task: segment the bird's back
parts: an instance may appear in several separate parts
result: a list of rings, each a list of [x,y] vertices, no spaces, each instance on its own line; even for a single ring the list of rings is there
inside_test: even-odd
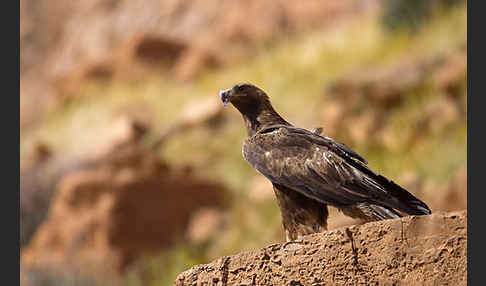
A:
[[[362,203],[371,204],[384,207],[385,210],[378,208],[378,212],[382,211],[392,213],[394,218],[398,215],[391,209],[397,209],[408,214],[429,214],[430,210],[425,204],[400,186],[380,175],[375,173],[365,165],[365,160],[346,146],[327,137],[320,136],[307,130],[290,126],[279,125],[265,129],[246,139],[243,145],[243,156],[253,167],[275,184],[279,184],[298,192],[310,198],[339,208],[343,208]]]

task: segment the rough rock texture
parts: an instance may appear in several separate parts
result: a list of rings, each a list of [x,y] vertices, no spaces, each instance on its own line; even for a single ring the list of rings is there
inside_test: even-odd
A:
[[[369,223],[359,226],[353,226],[307,236],[301,241],[271,245],[259,250],[245,252],[232,256],[224,257],[205,265],[199,265],[180,274],[175,281],[175,286],[192,285],[466,285],[467,267],[467,231],[466,227],[467,211],[447,213],[438,213],[428,216],[411,216],[400,219]]]

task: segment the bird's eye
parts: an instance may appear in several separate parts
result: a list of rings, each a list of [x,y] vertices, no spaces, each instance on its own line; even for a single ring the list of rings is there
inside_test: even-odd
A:
[[[248,85],[249,84],[237,84],[239,85],[235,85],[233,89],[234,92],[241,96],[246,96],[251,90]]]

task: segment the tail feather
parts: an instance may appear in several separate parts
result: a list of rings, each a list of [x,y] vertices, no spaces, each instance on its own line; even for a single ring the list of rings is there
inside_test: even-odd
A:
[[[393,209],[377,205],[370,204],[367,206],[373,216],[381,220],[388,219],[393,219],[403,217],[395,211]]]
[[[427,215],[431,214],[431,210],[425,203],[397,184],[381,175],[375,173],[365,166],[355,161],[354,162],[350,162],[353,166],[361,171],[366,175],[365,179],[362,183],[364,187],[368,188],[375,191],[378,189],[385,192],[386,195],[376,200],[375,203],[384,207],[396,209],[409,215]]]
[[[401,215],[391,208],[386,207],[369,203],[364,202],[360,203],[354,205],[345,207],[340,209],[345,215],[363,220],[367,222],[377,221],[382,220],[389,219],[393,219],[402,217]]]
[[[388,206],[395,208],[406,213],[410,215],[427,215],[431,214],[430,208],[422,201],[414,196],[409,192],[393,182],[385,179],[388,183],[384,186],[393,198]]]

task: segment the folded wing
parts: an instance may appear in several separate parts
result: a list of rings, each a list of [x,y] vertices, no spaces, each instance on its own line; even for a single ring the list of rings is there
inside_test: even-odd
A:
[[[275,184],[280,184],[321,202],[330,204],[336,207],[345,207],[359,203],[368,203],[394,209],[413,215],[430,214],[430,210],[427,205],[393,182],[369,169],[365,164],[367,163],[363,158],[346,146],[328,137],[324,137],[304,129],[282,125],[276,125],[263,129],[244,144],[244,155],[248,162]]]

